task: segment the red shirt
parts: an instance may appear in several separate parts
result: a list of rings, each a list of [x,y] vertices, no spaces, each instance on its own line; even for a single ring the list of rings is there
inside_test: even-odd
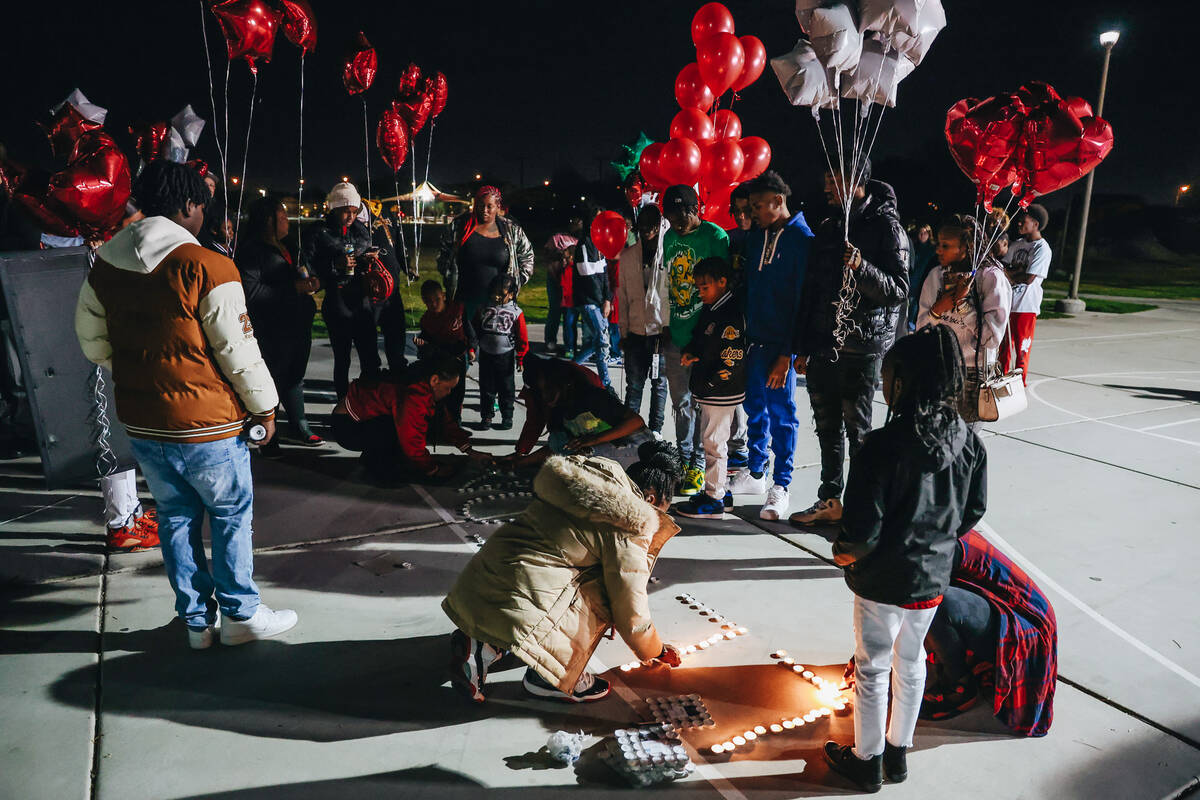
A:
[[[449,352],[456,352],[460,349],[465,349],[467,341],[463,317],[464,313],[463,302],[456,300],[447,300],[442,312],[437,313],[427,310],[420,320],[420,336],[425,341]]]
[[[345,399],[346,410],[356,422],[382,416],[393,416],[399,445],[404,457],[415,467],[426,472],[432,472],[435,465],[427,449],[430,424],[435,422],[440,428],[445,439],[462,450],[468,449],[470,436],[451,419],[445,408],[437,406],[430,383],[424,380],[405,386],[389,382],[365,385],[357,380],[352,382]]]

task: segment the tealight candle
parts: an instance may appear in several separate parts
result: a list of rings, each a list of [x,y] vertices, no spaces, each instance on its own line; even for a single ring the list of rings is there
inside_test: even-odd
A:
[[[728,631],[724,634],[724,638],[728,640],[732,640],[737,636],[733,631]]]
[[[776,723],[770,726],[770,731],[777,734],[782,732],[783,729],[782,726]]]
[[[795,660],[790,657],[785,657],[782,662],[788,665],[792,665],[796,662],[793,661]]]
[[[707,649],[710,645],[708,641],[703,641],[697,644],[697,646],[701,649]]]
[[[814,721],[818,716],[813,712],[808,712],[803,715],[805,722],[810,723]]]
[[[767,730],[764,726],[760,725],[754,727],[754,732],[758,735],[762,735],[766,734]]]
[[[800,665],[793,665],[792,670],[797,674],[802,674],[804,668]]]
[[[621,665],[620,670],[624,672],[628,672],[631,671],[631,667],[627,664],[623,664],[625,665]]]
[[[786,719],[781,722],[783,729],[790,730],[796,727],[794,723],[790,719]]]
[[[730,752],[734,750],[735,746],[732,741],[727,741],[723,743],[723,747],[725,751]]]
[[[783,650],[779,650],[772,653],[771,656],[773,658],[778,659],[782,658],[787,655],[787,651]]]
[[[737,627],[737,632],[739,635],[743,635],[747,633],[748,633],[748,629],[747,629],[743,627],[739,627],[738,629]]]
[[[743,738],[748,741],[753,741],[757,739],[757,734],[752,730],[748,730],[743,733]]]
[[[719,743],[711,746],[711,752],[716,755],[724,753],[725,751],[724,745]]]
[[[732,739],[733,744],[737,746],[742,746],[746,744],[746,740],[741,736],[734,736]]]
[[[810,680],[814,677],[814,673],[808,670],[804,670],[802,673],[802,677]]]
[[[804,718],[798,716],[797,717],[793,717],[791,721],[792,721],[794,725],[798,727],[805,724]]]

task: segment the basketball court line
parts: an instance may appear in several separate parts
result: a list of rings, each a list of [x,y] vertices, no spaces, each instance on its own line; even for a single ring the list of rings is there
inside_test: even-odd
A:
[[[1200,331],[1200,328],[1190,328],[1186,329],[1180,329],[1124,334],[1119,334],[1092,336],[1068,337],[1055,339],[1037,340],[1039,346],[1062,343],[1081,341],[1092,341],[1166,335],[1186,333]]]

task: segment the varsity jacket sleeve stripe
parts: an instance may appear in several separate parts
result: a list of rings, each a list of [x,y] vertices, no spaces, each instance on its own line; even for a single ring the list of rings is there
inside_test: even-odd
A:
[[[215,285],[201,300],[198,308],[203,331],[212,349],[215,361],[249,412],[257,416],[271,416],[279,402],[278,394],[271,376],[263,359],[249,320],[243,288],[236,279]]]
[[[79,294],[75,315],[75,331],[82,350],[87,359],[111,371],[112,366],[111,362],[113,351],[109,338],[106,312],[89,281],[85,279]]]

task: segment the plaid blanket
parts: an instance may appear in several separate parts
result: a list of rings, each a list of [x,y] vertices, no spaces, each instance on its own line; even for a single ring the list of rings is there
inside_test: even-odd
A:
[[[983,596],[999,613],[998,643],[995,658],[994,714],[1013,731],[1025,736],[1040,737],[1047,733],[1052,723],[1054,695],[1057,677],[1057,653],[1056,618],[1050,602],[1029,576],[975,530],[959,539],[963,552],[962,560],[952,573],[951,584]]]

